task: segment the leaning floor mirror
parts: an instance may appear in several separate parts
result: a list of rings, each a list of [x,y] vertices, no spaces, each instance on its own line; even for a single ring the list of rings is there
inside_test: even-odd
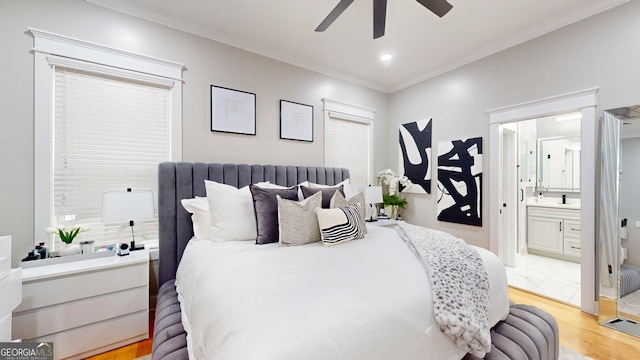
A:
[[[599,262],[598,270],[599,278],[599,321],[604,325],[640,337],[640,205],[640,193],[637,189],[637,185],[640,181],[640,162],[636,160],[640,155],[640,105],[603,111],[602,117],[600,203],[598,254]]]

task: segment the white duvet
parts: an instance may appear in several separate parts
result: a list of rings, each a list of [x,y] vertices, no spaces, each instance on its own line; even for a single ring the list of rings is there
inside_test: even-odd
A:
[[[427,276],[423,267],[392,228],[370,226],[366,238],[331,247],[317,243],[292,247],[280,247],[276,244],[256,245],[250,242],[225,242],[193,241],[187,246],[178,270],[176,280],[191,359],[434,359],[441,360],[461,358],[466,354],[441,332],[433,318],[432,294]],[[489,321],[492,326],[508,314],[507,284],[504,267],[496,256],[487,250],[476,247],[486,266],[490,281]]]

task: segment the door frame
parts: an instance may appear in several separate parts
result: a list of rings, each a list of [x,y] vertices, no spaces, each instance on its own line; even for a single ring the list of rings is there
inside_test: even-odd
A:
[[[490,250],[499,256],[502,254],[504,243],[500,235],[501,231],[501,219],[499,211],[503,202],[502,195],[500,188],[502,180],[501,160],[502,150],[502,124],[575,111],[582,112],[581,129],[581,146],[582,150],[580,182],[581,212],[582,229],[581,234],[581,310],[593,314],[597,314],[596,271],[596,236],[595,227],[596,221],[595,214],[596,196],[595,192],[596,178],[596,162],[599,157],[596,151],[598,125],[596,119],[597,94],[599,87],[574,92],[495,109],[489,111],[489,135],[490,167],[499,181],[490,182],[489,189]]]

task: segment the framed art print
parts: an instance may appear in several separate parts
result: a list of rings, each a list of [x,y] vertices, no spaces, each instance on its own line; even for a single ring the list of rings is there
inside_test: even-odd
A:
[[[401,188],[402,192],[422,194],[431,194],[432,152],[432,119],[425,119],[423,120],[401,124],[399,132],[400,158],[400,173],[406,176],[411,181],[411,185]]]
[[[313,131],[313,106],[292,102],[284,100],[280,100],[280,138],[294,140],[312,142],[314,134]]]
[[[442,221],[477,226],[482,226],[482,158],[483,153],[481,137],[438,143],[438,179],[437,220]]]
[[[211,85],[211,131],[232,133],[252,135],[256,135],[256,95],[253,93],[235,90],[227,88]]]

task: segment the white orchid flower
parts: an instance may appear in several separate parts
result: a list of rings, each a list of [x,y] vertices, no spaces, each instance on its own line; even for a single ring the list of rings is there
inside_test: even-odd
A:
[[[392,196],[396,195],[399,189],[399,186],[407,187],[413,184],[405,175],[400,176],[390,169],[386,169],[378,172],[378,181],[380,185],[387,185],[388,194]]]

